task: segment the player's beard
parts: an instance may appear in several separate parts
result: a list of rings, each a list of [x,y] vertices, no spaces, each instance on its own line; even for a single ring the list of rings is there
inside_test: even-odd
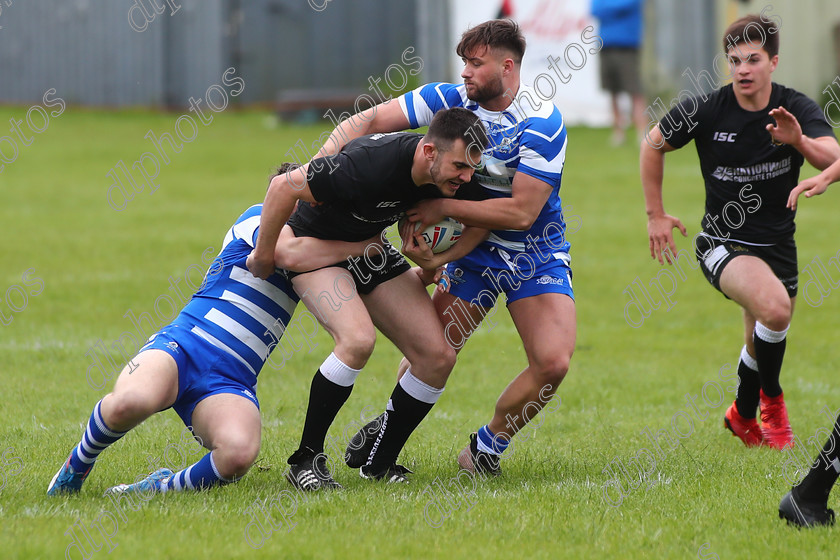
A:
[[[484,103],[499,97],[504,93],[501,75],[496,75],[493,79],[482,86],[479,86],[473,82],[474,90],[471,95],[468,90],[467,95],[469,99],[478,103]]]
[[[439,185],[440,174],[440,170],[441,164],[439,156],[433,163],[430,169],[430,175],[433,181],[437,185]]]
[[[452,196],[447,189],[445,192],[443,185],[448,189],[452,187],[447,180],[442,180],[440,171],[441,165],[441,159],[439,156],[434,162],[431,167],[429,172],[433,182],[441,192],[443,194],[446,196]]]

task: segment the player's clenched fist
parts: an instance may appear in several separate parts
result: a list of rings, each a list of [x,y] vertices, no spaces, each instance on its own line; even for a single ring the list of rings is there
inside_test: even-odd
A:
[[[274,272],[275,266],[272,254],[268,258],[260,257],[254,249],[247,258],[246,263],[248,270],[256,277],[262,279],[266,279]]]
[[[446,217],[441,210],[441,201],[434,199],[419,201],[414,207],[405,212],[410,222],[415,223],[421,223],[417,229],[422,231],[428,226],[441,221]]]

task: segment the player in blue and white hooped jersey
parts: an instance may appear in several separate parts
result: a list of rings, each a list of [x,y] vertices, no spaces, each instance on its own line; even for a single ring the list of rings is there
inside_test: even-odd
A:
[[[116,486],[107,491],[114,493],[195,490],[237,480],[249,470],[259,452],[261,424],[256,388],[258,374],[282,335],[299,300],[286,276],[276,272],[263,281],[250,274],[245,263],[258,235],[262,205],[258,204],[245,211],[227,232],[220,252],[211,265],[200,288],[172,322],[155,333],[121,372],[112,391],[95,405],[82,437],[48,487],[49,495],[78,492],[102,451],[153,414],[172,407],[198,441],[210,451],[195,463],[175,473],[164,467],[135,483]],[[357,254],[364,250],[364,244],[344,244]],[[301,251],[313,256],[318,252],[299,246]],[[311,257],[312,266],[324,265]]]
[[[491,229],[491,236],[471,254],[447,266],[453,283],[450,293],[434,294],[435,304],[447,333],[460,333],[448,342],[459,350],[502,292],[525,349],[529,364],[502,392],[491,421],[479,429],[458,460],[468,470],[499,473],[498,460],[510,440],[549,400],[568,371],[577,332],[568,241],[559,193],[567,143],[567,132],[559,110],[520,82],[521,62],[526,43],[517,25],[509,20],[489,20],[465,32],[456,50],[464,61],[463,84],[431,83],[344,121],[333,132],[318,155],[331,154],[352,138],[366,134],[424,126],[436,111],[459,106],[476,112],[491,137],[491,145],[474,177],[493,198],[482,201],[423,201],[407,215],[426,226],[448,216],[468,225]],[[404,248],[404,253],[425,267],[438,262],[419,239],[415,247]]]

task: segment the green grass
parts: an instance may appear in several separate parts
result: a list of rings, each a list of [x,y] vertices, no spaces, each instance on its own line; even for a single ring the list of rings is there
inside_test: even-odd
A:
[[[286,458],[297,444],[311,377],[331,346],[323,331],[312,353],[298,352],[280,370],[265,368],[259,386],[264,426],[259,466],[238,484],[203,493],[157,496],[137,510],[118,515],[113,558],[698,558],[828,557],[837,552],[834,530],[795,531],[776,519],[777,503],[788,486],[782,475],[782,454],[766,449],[748,450],[721,428],[721,417],[732,396],[714,409],[697,400],[702,420],[693,415],[693,431],[672,451],[656,457],[655,485],[629,491],[617,508],[604,501],[605,467],[617,457],[624,465],[642,448],[652,448],[643,430],[669,429],[677,411],[686,410],[686,393],[699,394],[706,382],[717,381],[722,366],[736,364],[743,334],[738,309],[713,290],[695,269],[677,285],[672,309],[656,309],[639,329],[624,322],[625,288],[637,277],[647,285],[660,269],[648,256],[645,216],[635,148],[608,149],[608,131],[572,129],[562,194],[581,227],[571,237],[578,320],[578,343],[571,370],[559,391],[560,405],[525,441],[517,441],[500,479],[479,481],[474,494],[464,495],[438,529],[427,525],[423,514],[432,495],[423,491],[437,480],[446,485],[458,473],[453,460],[470,432],[489,419],[498,394],[526,362],[508,313],[500,308],[492,330],[482,327],[462,353],[446,393],[410,441],[401,458],[416,472],[410,486],[392,487],[367,483],[345,467],[334,468],[346,491],[302,498],[290,519],[295,528],[280,527],[255,550],[245,540],[248,508],[290,489],[282,478]],[[310,146],[322,128],[277,127],[267,113],[220,114],[161,169],[157,192],[141,192],[119,213],[106,203],[107,173],[120,159],[129,165],[152,148],[145,132],[172,132],[178,114],[109,113],[67,110],[0,173],[0,222],[4,227],[0,297],[13,285],[22,285],[26,270],[45,284],[8,326],[0,326],[0,394],[4,394],[0,447],[6,465],[0,499],[3,558],[61,558],[72,537],[64,534],[76,520],[89,527],[112,503],[100,497],[105,488],[147,472],[149,459],[180,443],[182,424],[171,410],[153,417],[104,453],[79,497],[47,498],[45,488],[80,433],[93,405],[111,386],[97,391],[87,384],[88,350],[100,339],[108,344],[133,327],[123,314],[153,312],[155,300],[211,247],[218,251],[224,232],[244,208],[263,199],[267,176],[299,137]],[[840,293],[830,293],[818,308],[800,300],[790,335],[783,382],[794,429],[804,440],[829,423],[820,408],[840,406],[835,335]],[[393,386],[399,353],[383,338],[330,435],[342,441],[344,428],[383,406]],[[691,234],[678,245],[688,249],[702,214],[703,188],[693,147],[667,156],[665,197],[667,211],[683,219]],[[802,267],[818,256],[825,262],[839,251],[833,192],[801,203],[798,238]],[[25,110],[0,108],[0,122],[24,118]],[[91,557],[107,556],[107,544]]]

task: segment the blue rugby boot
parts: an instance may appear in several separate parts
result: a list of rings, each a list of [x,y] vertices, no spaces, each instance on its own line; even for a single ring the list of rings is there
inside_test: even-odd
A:
[[[169,479],[174,473],[170,470],[166,468],[161,468],[139,481],[132,484],[123,484],[108,488],[103,495],[147,492],[161,492],[162,483]]]
[[[51,481],[48,487],[47,494],[53,496],[60,494],[75,494],[79,492],[93,465],[83,472],[77,472],[70,464],[70,456],[62,467],[56,474]]]

